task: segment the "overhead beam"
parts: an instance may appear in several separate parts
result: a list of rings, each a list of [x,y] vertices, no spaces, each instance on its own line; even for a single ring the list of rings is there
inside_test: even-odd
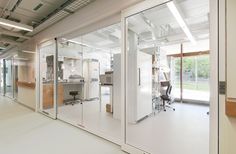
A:
[[[152,33],[152,36],[153,40],[157,40],[158,36],[157,31],[158,33],[158,30],[155,24],[146,17],[145,17],[144,13],[141,13],[141,18],[146,24],[149,28]]]
[[[108,40],[109,40],[115,43],[119,43],[119,38],[116,37],[111,35],[103,34],[98,32],[94,32],[95,35],[103,39]]]
[[[17,45],[18,46],[22,44],[20,43],[6,38],[0,38],[0,42],[7,43],[13,45]]]
[[[0,32],[0,36],[2,34],[12,36],[23,38],[28,40],[29,39],[32,37],[25,36],[19,33],[13,32],[12,32],[5,30],[1,29]]]

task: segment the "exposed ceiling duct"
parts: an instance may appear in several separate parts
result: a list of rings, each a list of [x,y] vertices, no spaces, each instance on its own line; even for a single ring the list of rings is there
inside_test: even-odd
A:
[[[9,25],[1,25],[0,32],[0,52],[8,49],[14,46],[19,45],[26,40],[29,39],[41,31],[54,24],[73,13],[78,10],[86,6],[96,0],[9,0],[5,0],[0,2],[0,19],[11,23],[18,24],[23,28],[25,24],[31,26],[35,29],[31,32],[25,32],[24,30],[20,30],[19,27],[15,26],[9,27]]]
[[[67,2],[63,4],[60,8],[56,9],[55,11],[51,13],[46,17],[40,21],[40,24],[36,25],[34,30],[33,32],[29,32],[25,35],[32,36],[43,30],[51,25],[55,24],[56,23],[69,15],[73,13],[79,9],[80,9],[86,6],[90,3],[96,0],[68,0]]]

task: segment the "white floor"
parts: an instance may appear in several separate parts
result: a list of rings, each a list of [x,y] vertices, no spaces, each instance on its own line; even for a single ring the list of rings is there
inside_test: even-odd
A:
[[[107,141],[67,124],[57,120],[52,120],[40,114],[36,113],[9,100],[8,98],[0,97],[0,153],[7,154],[16,154],[20,153],[29,154],[63,154],[67,153],[96,154],[123,154],[120,147]],[[209,117],[206,113],[210,109],[206,106],[174,103],[176,111],[169,110],[166,112],[161,112],[153,117],[153,115],[136,124],[127,124],[127,143],[138,148],[143,149],[154,154],[209,154]],[[72,106],[68,105],[63,107],[59,111],[67,114],[61,115],[69,119],[74,118],[75,123],[86,125],[86,127],[91,127],[114,136],[120,133],[120,124],[119,120],[113,119],[111,115],[105,112],[104,105],[102,112],[99,112],[99,105],[94,102],[88,102],[84,106],[84,122],[81,121],[80,106]]]
[[[209,111],[209,107],[205,106],[185,104],[176,103],[172,105],[176,107],[176,111],[168,110],[147,118],[137,124],[129,124],[127,127],[127,142],[131,145],[152,153],[155,154],[209,154],[209,117],[206,113]]]
[[[200,91],[187,89],[183,89],[183,99],[189,100],[193,100],[200,101],[209,102],[210,98],[210,92],[208,91]],[[174,97],[176,98],[180,98],[180,90],[179,88],[175,88],[173,92]]]
[[[144,150],[151,153],[156,154],[209,154],[209,117],[206,113],[209,111],[209,107],[200,105],[186,104],[174,103],[173,105],[176,109],[176,111],[168,110],[165,112],[162,111],[154,116],[152,115],[137,124],[128,124],[127,131],[127,143],[131,145]],[[93,101],[89,102],[85,102],[83,107],[84,109],[83,121],[81,121],[81,105],[79,104],[73,106],[69,105],[65,106],[59,108],[59,115],[69,120],[76,121],[77,124],[82,123],[85,127],[89,128],[93,128],[99,132],[103,132],[115,138],[120,138],[120,121],[116,119],[113,119],[111,114],[105,112],[105,108],[104,103],[102,107],[102,112],[99,112],[99,105],[98,101]]]
[[[101,112],[100,111],[99,105],[99,101],[95,100],[96,101],[87,101],[83,103],[83,114],[82,112],[82,108],[81,104],[69,105],[67,105],[59,107],[58,112],[58,118],[64,120],[68,122],[76,125],[80,125],[90,130],[91,130],[97,134],[101,134],[103,136],[111,139],[117,143],[121,143],[121,121],[117,119],[114,119],[111,113],[107,113],[105,109],[106,101],[102,103]]]
[[[9,99],[5,97],[0,96],[0,153],[3,154],[79,154],[77,153],[86,154],[125,154],[120,149],[120,147],[112,143],[69,125],[57,120],[53,120],[42,115],[34,112],[13,102]]]

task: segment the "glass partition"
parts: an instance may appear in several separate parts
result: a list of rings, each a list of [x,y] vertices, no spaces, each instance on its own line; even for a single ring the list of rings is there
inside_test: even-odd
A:
[[[70,42],[64,39],[60,39],[58,42],[58,77],[58,82],[57,91],[58,93],[57,98],[58,112],[57,116],[58,118],[77,126],[83,126],[83,106],[81,100],[83,100],[84,91],[83,90],[84,82],[82,77],[83,75],[83,50],[82,45],[74,43],[75,42]]]
[[[0,91],[1,95],[5,95],[4,90],[4,61],[2,58],[0,61]]]
[[[209,63],[209,55],[199,55],[197,56],[183,57],[183,100],[186,102],[190,101],[198,103],[202,102],[203,103],[207,103],[208,105],[210,96],[209,93],[209,74],[210,70]]]
[[[171,81],[173,85],[173,95],[176,100],[177,101],[181,101],[181,80],[180,82],[181,76],[181,58],[179,57],[168,57],[170,58],[171,74]]]
[[[5,59],[5,80],[6,78],[5,83],[5,95],[9,97],[13,98],[13,59],[11,58],[7,58],[9,59]]]
[[[56,108],[55,103],[55,70],[55,53],[56,55],[55,49],[56,51],[55,41],[49,41],[39,45],[39,59],[40,65],[39,63],[40,81],[40,98],[39,111],[51,117],[56,118],[56,114],[55,109]]]
[[[17,55],[14,56],[14,98],[19,102],[33,109],[35,109],[36,106],[35,101],[36,92],[35,89],[35,52],[31,51],[19,51]]]
[[[120,42],[121,35],[120,24],[115,24],[80,36],[76,36],[72,38],[66,38],[66,37],[59,39],[58,44],[58,101],[58,118],[79,127],[81,127],[93,133],[117,143],[121,143],[121,105],[120,98],[121,96],[120,91],[121,77],[120,73],[121,69]]]
[[[124,41],[126,62],[125,95],[125,142],[128,148],[137,150],[141,150],[149,153],[172,154],[176,153],[187,154],[209,153],[209,118],[207,114],[209,107],[201,105],[194,105],[190,103],[183,103],[179,101],[181,98],[181,85],[191,79],[190,75],[185,78],[181,77],[183,71],[188,72],[187,68],[181,68],[187,59],[183,60],[183,47],[185,43],[193,44],[205,39],[209,36],[209,27],[203,25],[208,25],[209,21],[207,19],[209,10],[207,1],[201,1],[198,3],[192,0],[184,1],[172,1],[156,6],[141,12],[137,12],[132,15],[129,14],[134,12],[139,7],[134,7],[134,10],[124,12],[128,14],[125,18],[125,36]],[[207,68],[202,59],[201,66]],[[190,52],[196,49],[189,46]],[[193,59],[189,58],[189,64],[192,64]],[[187,15],[188,11],[194,13]],[[195,129],[192,126],[200,126]],[[198,10],[201,5],[202,10]],[[198,144],[198,147],[193,146]],[[186,13],[185,15],[180,13]],[[191,92],[193,95],[195,92]]]

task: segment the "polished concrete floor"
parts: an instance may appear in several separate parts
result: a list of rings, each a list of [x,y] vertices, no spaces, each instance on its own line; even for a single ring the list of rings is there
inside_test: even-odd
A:
[[[67,124],[57,120],[53,120],[42,115],[34,112],[12,101],[8,98],[0,96],[0,154],[125,154],[120,149],[120,147],[112,143]]]

